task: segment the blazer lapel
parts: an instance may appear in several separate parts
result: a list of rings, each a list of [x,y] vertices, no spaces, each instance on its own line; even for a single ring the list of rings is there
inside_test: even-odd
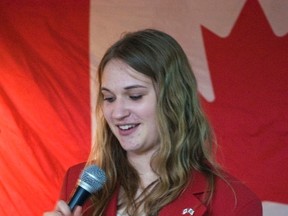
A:
[[[203,216],[207,209],[205,205],[202,204],[196,196],[190,194],[190,195],[186,197],[182,195],[180,195],[182,196],[164,207],[159,213],[159,216],[182,216],[180,215],[189,216]]]
[[[180,215],[189,216],[193,215],[194,216],[203,216],[207,210],[207,206],[204,205],[199,198],[199,197],[203,197],[203,193],[207,192],[207,182],[205,177],[201,174],[197,172],[196,172],[185,190],[173,201],[160,210],[159,215],[160,216],[176,216]]]

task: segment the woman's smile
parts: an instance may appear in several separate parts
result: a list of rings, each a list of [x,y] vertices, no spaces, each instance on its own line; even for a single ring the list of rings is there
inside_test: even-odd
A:
[[[120,125],[116,126],[119,128],[119,134],[123,136],[127,136],[131,134],[136,131],[139,125],[140,124],[126,124],[124,125]]]

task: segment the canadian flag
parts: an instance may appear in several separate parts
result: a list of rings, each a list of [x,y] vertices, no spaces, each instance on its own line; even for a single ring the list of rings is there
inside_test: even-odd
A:
[[[34,0],[1,0],[0,5],[0,199],[0,215],[40,215],[45,211],[53,209],[58,196],[65,171],[69,166],[86,160],[93,142],[95,123],[94,111],[96,90],[95,83],[95,71],[100,58],[110,44],[120,38],[122,33],[146,28],[156,28],[164,31],[176,38],[183,47],[188,56],[199,83],[199,91],[206,112],[215,130],[219,146],[217,157],[222,166],[256,193],[262,201],[265,216],[285,216],[288,211],[287,163],[288,155],[288,78],[287,74],[288,64],[288,2],[284,0],[240,0],[198,1],[184,0],[180,2],[172,0],[158,1],[150,0],[144,1],[122,0],[124,1],[86,0],[81,1],[57,0],[40,1]]]

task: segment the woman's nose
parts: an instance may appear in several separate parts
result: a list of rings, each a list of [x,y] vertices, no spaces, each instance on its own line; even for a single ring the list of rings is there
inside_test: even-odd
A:
[[[127,104],[124,100],[118,99],[119,100],[114,101],[113,105],[112,116],[113,118],[118,119],[122,119],[130,115],[130,110]]]

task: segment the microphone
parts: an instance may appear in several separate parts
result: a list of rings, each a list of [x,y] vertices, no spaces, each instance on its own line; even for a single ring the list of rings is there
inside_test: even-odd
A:
[[[104,171],[98,167],[94,165],[90,165],[85,168],[82,172],[79,179],[77,184],[78,186],[68,204],[69,207],[72,212],[77,205],[82,206],[87,199],[91,196],[91,194],[102,189],[103,186],[106,181],[106,175]]]

